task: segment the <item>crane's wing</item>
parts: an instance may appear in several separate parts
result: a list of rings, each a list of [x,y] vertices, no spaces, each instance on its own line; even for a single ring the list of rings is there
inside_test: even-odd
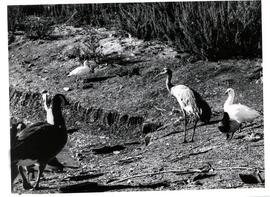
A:
[[[199,117],[200,112],[196,104],[196,99],[192,90],[186,86],[184,85],[178,85],[173,87],[172,86],[171,92],[176,98],[182,110],[183,110],[189,115],[197,116]]]
[[[200,120],[205,123],[209,123],[210,119],[212,114],[211,109],[208,103],[203,99],[199,93],[192,89],[191,89],[194,95],[196,102],[198,109],[199,107],[200,113]]]

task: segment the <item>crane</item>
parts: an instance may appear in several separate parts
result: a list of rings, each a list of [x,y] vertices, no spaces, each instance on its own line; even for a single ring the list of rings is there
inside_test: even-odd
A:
[[[228,94],[228,97],[224,104],[224,112],[227,112],[231,120],[237,121],[240,125],[239,127],[239,131],[241,131],[242,123],[245,122],[251,122],[255,120],[256,118],[260,116],[259,112],[255,111],[257,110],[252,109],[245,105],[240,104],[236,104],[232,103],[234,102],[235,93],[234,89],[230,88],[228,88],[225,93]]]
[[[179,104],[184,117],[184,143],[188,142],[186,141],[186,135],[187,117],[192,118],[193,118],[194,122],[193,133],[191,141],[192,143],[194,138],[197,122],[200,120],[206,124],[209,123],[212,114],[211,109],[207,102],[201,97],[199,93],[185,85],[174,85],[171,83],[172,75],[172,70],[166,67],[165,67],[161,73],[156,76],[167,74],[166,85],[167,89],[171,95],[173,95],[177,100]]]
[[[11,149],[11,167],[13,172],[12,175],[12,183],[20,172],[21,177],[22,177],[24,189],[37,189],[39,186],[40,178],[48,162],[52,160],[62,149],[65,145],[67,141],[67,133],[64,118],[62,114],[62,104],[69,104],[64,95],[60,94],[56,94],[52,100],[52,112],[54,123],[54,125],[52,125],[47,122],[39,122],[29,126],[24,129],[19,133],[17,135],[16,143]],[[34,165],[38,167],[38,172],[37,179],[33,188],[28,182],[23,171],[26,167]]]

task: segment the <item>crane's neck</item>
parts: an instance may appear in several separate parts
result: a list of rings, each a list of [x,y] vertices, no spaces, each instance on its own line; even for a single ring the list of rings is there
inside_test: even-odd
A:
[[[228,106],[233,104],[234,99],[235,95],[234,92],[230,92],[228,97],[224,104],[224,108],[226,108]]]
[[[167,76],[166,82],[166,86],[168,91],[171,92],[171,87],[172,89],[173,85],[171,82],[172,77],[172,73],[168,73]]]

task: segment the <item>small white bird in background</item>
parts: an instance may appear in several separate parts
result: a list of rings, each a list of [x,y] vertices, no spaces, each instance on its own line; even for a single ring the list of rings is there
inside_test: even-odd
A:
[[[89,63],[86,59],[83,64],[83,66],[80,66],[71,71],[68,75],[68,77],[73,76],[82,76],[90,73],[93,72],[96,65],[97,64],[93,61],[89,61]]]
[[[227,112],[231,120],[235,120],[236,121],[240,124],[239,131],[241,131],[241,123],[246,122],[251,122],[255,120],[256,118],[260,116],[259,112],[246,106],[239,103],[240,104],[235,104],[233,103],[235,95],[235,93],[233,89],[232,88],[228,88],[225,93],[228,94],[228,97],[224,104],[224,112]]]

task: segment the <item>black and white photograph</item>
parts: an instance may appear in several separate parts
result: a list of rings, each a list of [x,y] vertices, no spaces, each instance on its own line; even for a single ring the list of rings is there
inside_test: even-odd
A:
[[[263,48],[262,0],[242,1],[201,1],[101,2],[93,1],[58,3],[49,2],[15,3],[5,5],[6,13],[6,41],[8,80],[6,86],[9,103],[9,112],[4,116],[10,131],[5,130],[9,158],[7,162],[9,190],[11,194],[28,194],[126,192],[141,192],[207,190],[249,190],[265,191],[267,180],[266,175],[265,132],[265,119],[264,92],[265,78]]]

